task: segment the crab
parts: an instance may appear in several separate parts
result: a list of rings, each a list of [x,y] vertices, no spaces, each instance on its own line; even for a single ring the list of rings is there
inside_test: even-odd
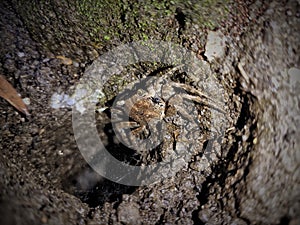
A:
[[[145,134],[140,136],[145,138],[149,137],[150,133],[148,132],[150,121],[154,119],[155,120],[159,120],[159,121],[163,119],[165,115],[164,113],[165,109],[165,103],[161,98],[157,97],[150,96],[146,96],[136,102],[135,102],[131,109],[129,114],[129,118],[135,121],[131,124],[136,127],[137,126],[138,127],[131,131],[133,135]]]
[[[195,143],[195,138],[200,137],[200,119],[198,111],[194,103],[203,105],[211,109],[220,114],[226,115],[219,103],[204,93],[184,83],[180,83],[174,82],[168,79],[168,73],[163,76],[159,77],[147,77],[138,83],[134,83],[128,86],[123,93],[116,98],[115,103],[111,110],[112,117],[112,122],[115,132],[122,143],[131,148],[133,148],[142,154],[160,145],[162,157],[163,158],[174,149],[179,148],[187,148]]]

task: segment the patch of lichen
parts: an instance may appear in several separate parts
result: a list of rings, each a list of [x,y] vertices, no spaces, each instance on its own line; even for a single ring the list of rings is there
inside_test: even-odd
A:
[[[77,0],[73,2],[76,10],[82,19],[81,23],[83,27],[87,30],[87,33],[91,41],[95,42],[100,46],[104,46],[105,42],[110,40],[113,38],[119,38],[120,36],[118,29],[120,23],[121,13],[122,7],[118,1],[114,2],[115,1],[103,1],[85,0],[81,1]]]
[[[220,26],[220,22],[227,16],[228,12],[228,4],[231,2],[228,0],[202,0],[200,1],[184,1],[183,13],[187,15],[189,18],[191,23],[197,24],[198,25],[203,29],[210,29],[212,30],[219,27]]]
[[[104,1],[100,0],[85,0],[83,1],[75,1],[76,6],[78,11],[84,19],[84,26],[89,28],[89,34],[91,38],[98,46],[102,46],[103,42],[114,40],[118,42],[127,42],[141,40],[156,39],[170,41],[180,44],[182,40],[178,34],[178,28],[181,22],[177,21],[176,15],[176,11],[179,7],[184,15],[183,19],[187,26],[185,27],[183,33],[189,34],[188,30],[190,26],[197,24],[200,29],[213,29],[219,26],[220,22],[227,15],[227,9],[226,5],[228,1],[213,0],[199,1],[191,1],[179,0],[167,1],[155,0],[142,2],[125,0],[121,1],[116,1],[108,0]]]
[[[189,40],[190,36],[195,35],[195,30],[213,29],[219,26],[221,20],[224,19],[227,13],[227,5],[228,1],[214,0],[191,1],[179,0],[166,1],[162,0],[140,1],[121,0],[117,1],[111,0],[44,0],[40,1],[12,0],[17,13],[20,15],[31,34],[33,38],[39,41],[56,54],[63,54],[72,58],[85,58],[84,55],[89,55],[92,49],[97,49],[100,54],[102,50],[107,50],[111,46],[132,41],[154,39],[169,41],[180,44]],[[182,13],[181,18],[176,15],[179,8]]]
[[[76,1],[76,7],[81,16],[86,19],[83,20],[84,26],[89,28],[89,35],[92,41],[93,41],[99,46],[104,45],[102,44],[109,41],[118,42],[127,42],[139,40],[148,40],[149,38],[162,39],[162,34],[164,30],[162,27],[165,27],[166,21],[169,17],[173,17],[170,8],[169,3],[152,1],[143,3],[132,1],[114,1],[86,0],[84,1]]]

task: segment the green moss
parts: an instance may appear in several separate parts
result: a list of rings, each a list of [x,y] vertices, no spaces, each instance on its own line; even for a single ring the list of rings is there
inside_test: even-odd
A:
[[[188,43],[191,38],[196,35],[195,30],[209,29],[213,29],[219,26],[221,20],[225,18],[228,12],[227,6],[228,0],[223,1],[219,0],[206,0],[198,1],[174,0],[170,1],[162,0],[155,0],[139,2],[138,1],[122,0],[117,1],[113,0],[46,0],[38,1],[12,0],[14,7],[25,23],[33,38],[39,41],[56,54],[64,54],[68,57],[74,58],[73,54],[77,55],[78,49],[86,49],[87,53],[92,48],[99,46],[106,49],[113,45],[117,45],[133,41],[154,39],[170,41],[179,44]],[[177,19],[176,12],[176,8],[180,8],[183,13],[185,26],[178,32],[180,23]],[[78,54],[75,58],[84,57],[85,52]]]
[[[148,34],[147,36],[144,32],[142,35],[143,39],[143,41],[147,41],[149,39]]]
[[[89,33],[92,40],[96,42],[103,40],[107,41],[112,40],[122,40],[126,42],[138,40],[148,40],[151,36],[155,39],[164,39],[164,37],[168,37],[168,39],[180,43],[180,40],[176,37],[171,38],[169,33],[173,33],[173,37],[177,35],[177,31],[172,27],[167,26],[167,21],[174,21],[176,9],[181,8],[186,17],[187,23],[197,24],[201,28],[213,29],[217,27],[219,22],[226,14],[226,7],[227,1],[214,0],[198,1],[188,1],[180,0],[168,1],[154,0],[145,2],[117,1],[108,0],[104,1],[100,0],[87,0],[81,1],[77,0],[75,3],[80,14],[84,19],[84,26],[89,28],[91,30]]]
[[[103,39],[107,41],[111,39],[109,35],[106,35],[102,38],[105,38]]]

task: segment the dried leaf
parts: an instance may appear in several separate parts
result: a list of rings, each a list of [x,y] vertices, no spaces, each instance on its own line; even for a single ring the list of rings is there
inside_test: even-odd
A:
[[[0,76],[0,97],[4,98],[6,100],[13,106],[18,110],[23,113],[29,116],[30,114],[27,108],[27,107],[17,92],[8,81],[6,81],[5,77],[1,75]]]
[[[72,59],[68,58],[64,56],[59,55],[55,57],[58,59],[61,59],[63,64],[67,65],[71,65],[73,63]]]

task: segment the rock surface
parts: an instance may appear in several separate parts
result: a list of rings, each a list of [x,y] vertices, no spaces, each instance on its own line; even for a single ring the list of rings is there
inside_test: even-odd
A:
[[[208,38],[205,34],[211,24],[201,27],[204,23],[198,16],[208,14],[196,4],[160,5],[153,7],[142,7],[141,11],[129,11],[141,7],[135,4],[116,6],[115,10],[124,7],[124,13],[108,14],[104,21],[99,21],[105,31],[112,29],[111,33],[101,33],[105,41],[91,41],[77,17],[75,6],[67,1],[50,1],[58,6],[53,8],[38,3],[34,19],[26,17],[30,4],[22,6],[16,1],[0,1],[0,73],[5,75],[22,96],[29,98],[31,118],[26,119],[0,98],[0,130],[0,224],[175,224],[295,224],[299,219],[299,186],[300,182],[299,169],[300,160],[299,149],[299,86],[292,84],[300,67],[299,52],[299,2],[295,1],[262,3],[258,1],[245,1],[228,4],[229,13],[223,20],[218,18],[216,27],[226,38],[226,49],[218,54],[218,60],[212,60],[210,64],[212,73],[206,77],[215,76],[225,88],[227,96],[226,102],[233,126],[228,129],[224,139],[216,138],[207,148],[215,152],[213,165],[203,159],[209,158],[200,153],[194,156],[191,162],[173,177],[148,186],[132,187],[114,183],[101,177],[88,167],[76,145],[72,127],[72,113],[70,109],[52,109],[50,102],[53,93],[64,93],[71,95],[74,87],[93,61],[113,46],[130,40],[137,31],[139,39],[149,33],[157,39],[169,39],[195,52],[200,59],[205,57],[203,49]],[[123,78],[129,79],[142,73],[149,74],[155,65],[142,64],[127,69]],[[107,93],[115,93],[120,82],[116,79],[107,89]],[[142,15],[154,15],[159,26],[151,24],[151,20]],[[98,128],[107,122],[108,118],[98,116]],[[207,165],[206,170],[200,172],[201,164]],[[62,61],[57,55],[73,61]],[[56,13],[66,9],[69,13],[64,14]],[[180,82],[183,77],[176,77]]]

